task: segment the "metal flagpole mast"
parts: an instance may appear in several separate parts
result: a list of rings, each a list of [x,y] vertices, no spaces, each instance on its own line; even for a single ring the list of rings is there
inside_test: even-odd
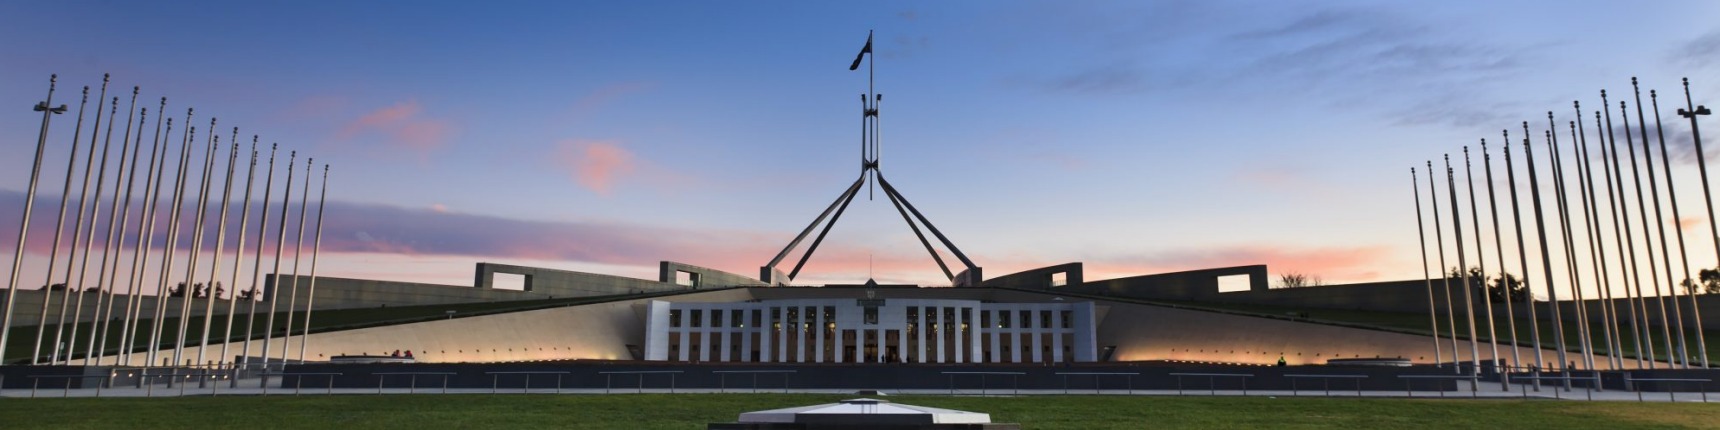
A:
[[[1557,207],[1563,243],[1563,249],[1567,263],[1566,269],[1574,296],[1573,309],[1576,313],[1577,329],[1579,348],[1582,354],[1584,369],[1594,369],[1592,358],[1591,339],[1580,293],[1580,286],[1573,238],[1570,230],[1569,209],[1566,189],[1563,183],[1562,163],[1558,154],[1556,136],[1553,132],[1554,123],[1549,111],[1549,129],[1545,131],[1548,146],[1549,158],[1553,176]]]
[[[162,121],[166,117],[165,110],[166,98],[162,96],[158,112],[158,121],[155,127],[149,165],[144,186],[144,200],[141,205],[140,224],[129,280],[127,307],[124,324],[120,334],[120,350],[123,356],[120,363],[131,363],[133,358],[135,343],[135,332],[140,325],[143,281],[145,275],[143,267],[147,267],[149,253],[152,247],[155,216],[162,173],[165,166],[166,148],[162,148]]]
[[[1515,181],[1514,170],[1509,154],[1510,141],[1508,129],[1502,131],[1503,144],[1502,151],[1507,172],[1507,186],[1511,199],[1511,211],[1516,235],[1519,258],[1523,273],[1522,283],[1525,293],[1529,313],[1530,331],[1533,343],[1535,359],[1534,368],[1538,369],[1545,365],[1538,323],[1536,304],[1529,280],[1530,267],[1527,258],[1527,244],[1523,235],[1522,218]],[[1539,389],[1540,380],[1536,380],[1532,383]]]
[[[134,86],[133,93],[129,104],[127,121],[122,134],[122,145],[115,180],[115,188],[109,204],[109,212],[101,259],[98,264],[96,282],[97,294],[85,350],[86,364],[99,364],[101,348],[105,349],[105,342],[98,344],[96,340],[104,334],[110,321],[106,316],[111,313],[104,311],[104,304],[111,309],[111,297],[117,287],[110,285],[111,279],[109,267],[110,260],[116,264],[123,247],[119,242],[120,232],[114,226],[121,216],[119,212],[121,194],[120,188],[124,178],[128,174],[126,154],[130,152],[135,153],[130,144],[131,129],[137,112],[136,102],[140,87]],[[136,167],[132,164],[131,171],[135,171]],[[137,158],[133,154],[132,161]]]
[[[1716,219],[1706,168],[1705,157],[1702,147],[1697,116],[1711,115],[1711,111],[1705,106],[1693,106],[1693,101],[1690,94],[1688,78],[1683,78],[1683,84],[1687,102],[1687,108],[1677,110],[1677,114],[1690,120],[1693,143],[1698,164],[1708,216],[1715,245],[1716,258],[1720,258],[1720,220]],[[1709,359],[1706,352],[1706,346],[1702,339],[1699,327],[1699,345],[1703,348],[1702,359],[1702,367],[1709,368]],[[1720,265],[1715,269],[1720,271]]]
[[[171,271],[179,245],[179,237],[185,192],[192,149],[191,145],[195,132],[195,126],[189,126],[195,112],[189,108],[184,123],[188,126],[182,136],[182,142],[177,164],[174,189],[170,205],[166,243],[163,260],[158,276],[155,318],[152,325],[147,366],[154,366],[160,350],[160,340],[165,327],[165,320],[170,304],[169,282],[172,278]]]
[[[1565,337],[1563,331],[1563,322],[1556,292],[1552,280],[1554,279],[1549,246],[1540,195],[1538,181],[1532,153],[1532,145],[1530,141],[1528,123],[1524,120],[1523,127],[1525,136],[1523,142],[1525,149],[1525,162],[1530,181],[1531,197],[1533,210],[1536,220],[1536,227],[1541,249],[1544,277],[1549,300],[1555,339],[1558,346],[1557,352],[1560,368],[1565,368],[1567,361],[1567,352],[1565,346]]]
[[[1654,172],[1652,151],[1647,133],[1647,124],[1643,114],[1643,108],[1640,102],[1640,90],[1633,77],[1633,88],[1636,92],[1636,104],[1644,162],[1648,174],[1658,234],[1666,278],[1667,292],[1672,303],[1673,316],[1678,333],[1677,360],[1685,368],[1689,369],[1689,352],[1679,296],[1677,292],[1679,281],[1675,275],[1665,231],[1666,220],[1663,216]],[[1667,179],[1670,180],[1670,165],[1666,165]],[[1669,181],[1668,186],[1669,195],[1673,190]]]
[[[75,175],[76,164],[83,119],[88,99],[89,86],[84,86],[78,115],[75,125],[65,182],[62,190],[58,216],[54,229],[55,235],[52,244],[43,287],[44,294],[41,310],[38,315],[37,333],[31,358],[31,365],[40,364],[41,350],[46,331],[48,314],[53,296],[53,275],[64,230],[65,213],[69,202],[71,184]]]
[[[35,111],[43,112],[42,124],[39,131],[38,140],[22,215],[21,222],[8,284],[3,315],[0,319],[0,359],[4,358],[16,305],[16,292],[20,287],[19,282],[21,266],[39,178],[52,115],[62,114],[67,110],[65,105],[58,107],[52,107],[53,95],[57,85],[57,75],[51,75],[47,98],[33,107]],[[44,290],[44,304],[49,291]],[[31,360],[35,361],[34,355]]]
[[[1478,215],[1478,207],[1476,203],[1469,152],[1466,146],[1463,147],[1467,187],[1468,187],[1473,230],[1476,244],[1478,265],[1480,269],[1480,284],[1489,333],[1489,343],[1492,350],[1490,358],[1494,369],[1498,372],[1499,364],[1499,355],[1497,339],[1497,332],[1491,305],[1491,295],[1488,289],[1486,279],[1484,244],[1481,233],[1481,225]],[[1484,139],[1480,142],[1485,143]]]
[[[1635,241],[1632,231],[1627,192],[1622,174],[1622,161],[1627,160],[1632,161],[1633,178],[1636,174],[1634,160],[1628,159],[1620,160],[1616,139],[1617,134],[1611,122],[1610,113],[1607,109],[1608,102],[1605,90],[1601,90],[1603,106],[1599,111],[1602,115],[1598,122],[1604,120],[1607,132],[1607,140],[1611,149],[1611,162],[1619,188],[1618,193],[1620,206],[1619,211],[1623,221],[1624,239],[1629,259],[1635,309],[1640,309],[1641,331],[1640,335],[1643,348],[1639,353],[1646,353],[1648,369],[1657,367],[1655,356],[1655,346],[1653,342],[1653,327],[1649,313],[1648,299],[1642,288],[1641,267],[1638,263]],[[1650,267],[1649,273],[1652,277],[1655,271]],[[1637,189],[1640,206],[1640,185]],[[1645,230],[1644,239],[1648,238]],[[1625,148],[1630,149],[1628,142]]]
[[[294,168],[296,160],[296,151],[292,151],[289,158],[288,175],[285,182],[285,188],[281,210],[281,218],[278,222],[274,267],[269,276],[269,280],[264,283],[272,288],[266,288],[268,295],[268,307],[262,347],[262,355],[264,362],[264,371],[268,368],[269,353],[274,329],[274,317],[278,310],[280,258],[284,248],[286,222],[290,205],[290,195]],[[267,385],[267,378],[263,378],[262,384]]]
[[[142,140],[147,122],[147,106],[138,110],[137,129],[135,136],[136,147],[133,152],[131,163],[132,167],[126,178],[124,205],[119,215],[120,227],[119,233],[114,236],[115,240],[114,264],[111,269],[109,277],[112,283],[107,310],[103,317],[104,324],[101,330],[99,345],[106,349],[114,317],[114,307],[120,305],[118,295],[125,238],[130,226],[131,216],[132,196],[135,190],[135,176],[142,166],[140,162],[143,144]],[[125,348],[123,342],[116,342],[115,357],[115,365],[124,365]],[[130,298],[135,295],[133,291],[134,285],[130,283],[130,274],[126,275],[127,284],[125,310],[130,311]],[[127,326],[129,314],[122,312],[120,316],[121,329]],[[141,251],[140,245],[133,245],[133,258]],[[149,161],[153,161],[153,151]],[[150,170],[145,170],[146,176]]]
[[[1615,161],[1617,148],[1610,143],[1607,132],[1602,128],[1602,113],[1596,110],[1597,141],[1601,148],[1600,156],[1614,227],[1616,249],[1618,253],[1620,272],[1625,294],[1625,302],[1630,313],[1631,331],[1637,359],[1637,369],[1653,364],[1651,352],[1648,360],[1644,360],[1645,345],[1651,351],[1652,343],[1644,340],[1643,324],[1639,324],[1638,299],[1632,293],[1631,284],[1640,284],[1640,278],[1634,263],[1634,249],[1633,240],[1629,232],[1629,221],[1627,208],[1622,207],[1626,202],[1623,195],[1623,183],[1616,162],[1609,161],[1609,147]],[[1619,187],[1615,191],[1614,183],[1615,176]],[[1621,223],[1621,212],[1624,218]]]
[[[1676,351],[1673,347],[1671,327],[1664,299],[1659,290],[1659,270],[1652,251],[1654,242],[1650,234],[1650,222],[1647,207],[1641,185],[1641,177],[1634,151],[1634,144],[1625,102],[1620,101],[1621,120],[1625,129],[1627,159],[1631,164],[1645,246],[1644,250],[1648,255],[1647,259],[1652,289],[1660,311],[1662,333],[1664,337],[1664,347],[1669,357],[1668,366],[1676,366]]]
[[[1472,374],[1480,371],[1479,349],[1472,295],[1473,286],[1470,281],[1464,254],[1460,211],[1458,207],[1457,195],[1455,190],[1454,171],[1450,166],[1448,154],[1446,160],[1446,168],[1448,180],[1448,193],[1450,198],[1455,242],[1454,250],[1458,258],[1461,279],[1464,289],[1465,308],[1467,317],[1472,364]]]
[[[301,189],[301,210],[299,214],[294,255],[292,277],[289,292],[289,305],[287,309],[285,329],[283,336],[282,361],[285,362],[291,354],[292,325],[295,315],[297,294],[298,290],[299,268],[301,258],[305,223],[308,207],[308,191],[312,167],[314,166],[314,158],[308,157],[306,167],[307,173],[304,179],[304,185]],[[290,193],[287,198],[290,200]]]
[[[78,211],[74,218],[71,242],[68,246],[68,252],[63,282],[61,306],[57,315],[55,334],[51,347],[49,363],[60,364],[62,338],[64,334],[65,318],[73,290],[78,288],[71,283],[73,267],[77,257],[77,244],[82,236],[82,231],[84,210],[87,206],[86,195],[88,188],[89,177],[93,164],[101,121],[100,111],[105,105],[105,91],[109,80],[104,73],[104,82],[98,98],[98,106],[95,112],[95,122],[91,129],[92,133],[84,171],[84,177],[79,188]]]
[[[1597,290],[1596,298],[1602,314],[1601,319],[1603,334],[1603,340],[1606,344],[1608,365],[1615,370],[1622,367],[1619,354],[1619,345],[1615,342],[1617,338],[1613,328],[1614,315],[1609,294],[1610,284],[1604,258],[1604,245],[1600,242],[1605,239],[1599,232],[1598,200],[1593,193],[1592,171],[1585,135],[1579,135],[1577,122],[1569,121],[1571,140],[1576,162],[1578,190],[1583,202],[1584,233],[1586,237],[1591,259],[1591,273],[1594,277]],[[1576,118],[1581,119],[1580,109]]]
[[[222,343],[220,355],[216,358],[219,362],[227,359],[232,337],[232,333],[237,307],[237,300],[239,293],[239,279],[245,252],[245,234],[248,230],[249,212],[255,173],[258,157],[256,146],[258,142],[258,136],[254,135],[251,147],[246,183],[241,206],[240,223],[240,228],[236,236],[237,240],[232,272],[229,282],[229,295],[225,333],[221,339]]]
[[[104,190],[107,160],[111,150],[112,123],[117,111],[118,97],[113,97],[108,123],[101,148],[101,160],[96,169],[95,191],[93,198],[89,198],[88,228],[82,252],[78,259],[77,281],[74,286],[70,281],[70,273],[68,273],[68,298],[62,305],[75,302],[71,311],[70,327],[64,341],[64,360],[59,363],[69,365],[78,342],[76,337],[80,323],[83,300],[86,294],[85,287],[88,271],[89,256],[92,252],[98,222],[101,196]],[[80,220],[83,214],[81,211],[84,206],[84,194],[80,192]],[[62,328],[68,324],[63,310],[60,316]],[[88,192],[88,169],[87,165],[84,192]],[[98,113],[96,129],[100,129],[102,120]],[[96,148],[93,144],[99,137],[92,135],[92,151]],[[84,227],[84,222],[80,221],[74,230]],[[56,346],[62,345],[56,332]],[[74,248],[79,236],[74,233]],[[75,300],[71,297],[75,294]]]
[[[185,343],[187,343],[193,302],[197,299],[200,290],[212,287],[206,284],[200,288],[196,282],[196,273],[199,266],[208,216],[208,205],[212,188],[213,171],[219,146],[219,139],[216,133],[217,118],[212,117],[208,135],[202,172],[198,189],[197,213],[194,219],[191,244],[192,250],[187,262],[181,308],[178,333],[174,348],[173,363],[177,365],[183,363]]]
[[[220,277],[220,260],[224,252],[225,239],[230,200],[239,146],[237,140],[238,128],[234,127],[233,136],[230,140],[232,146],[227,163],[227,169],[217,224],[216,243],[210,266],[210,274],[206,283],[209,292],[206,298],[206,304],[204,323],[197,356],[195,363],[204,364],[215,310],[214,305],[219,298],[221,291],[217,284]]]
[[[1673,220],[1682,220],[1676,201],[1676,194],[1673,184],[1670,164],[1658,107],[1657,93],[1651,89],[1651,102],[1656,119],[1656,132],[1661,149],[1661,153],[1668,187],[1669,207],[1671,208]],[[1699,274],[1685,293],[1691,306],[1691,310],[1695,327],[1693,331],[1696,335],[1699,352],[1703,362],[1702,367],[1707,368],[1707,352],[1700,313],[1700,306],[1695,297],[1695,290],[1700,284]],[[1688,280],[1692,273],[1689,264],[1688,250],[1685,243],[1682,222],[1674,222],[1675,234],[1678,239],[1681,261],[1683,272]],[[1686,368],[1690,364],[1687,359]],[[1688,350],[1685,355],[1689,354]]]
[[[248,291],[249,308],[241,353],[242,366],[249,367],[250,354],[249,354],[256,316],[257,305],[260,300],[258,284],[262,274],[261,268],[266,242],[266,232],[268,224],[268,207],[271,196],[273,175],[278,144],[271,144],[271,153],[269,158],[263,198],[261,202],[258,236],[254,259],[252,285]]]
[[[299,361],[305,361],[305,352],[308,346],[308,338],[310,331],[311,316],[314,309],[314,298],[317,276],[317,265],[320,252],[320,242],[326,198],[329,165],[325,164],[319,199],[319,208],[313,235],[313,250],[310,269],[310,278],[307,296],[307,305],[301,337],[301,343]]]
[[[1498,266],[1501,274],[1500,279],[1501,286],[1504,291],[1503,297],[1507,312],[1507,321],[1513,360],[1506,370],[1516,366],[1521,366],[1522,360],[1515,318],[1513,302],[1515,298],[1514,290],[1512,289],[1502,244],[1502,234],[1499,220],[1497,202],[1495,195],[1494,182],[1492,175],[1490,157],[1484,139],[1481,144],[1484,164],[1484,181],[1487,186],[1487,191],[1495,241],[1496,254],[1498,258]],[[1509,146],[1508,139],[1505,146]]]
[[[1451,329],[1449,336],[1451,341],[1453,354],[1453,368],[1455,373],[1461,373],[1461,361],[1458,343],[1455,313],[1455,301],[1451,292],[1451,275],[1447,273],[1445,255],[1443,245],[1443,235],[1437,203],[1436,181],[1430,159],[1427,163],[1430,174],[1430,211],[1433,215],[1433,223],[1435,227],[1436,246],[1438,253],[1446,301],[1449,325]]]
[[[1443,356],[1438,331],[1437,308],[1429,271],[1425,235],[1425,230],[1419,196],[1419,181],[1416,177],[1414,167],[1412,167],[1412,194],[1415,199],[1415,206],[1417,217],[1418,233],[1424,271],[1424,282],[1428,291],[1430,316],[1436,359],[1435,364],[1440,364]]]

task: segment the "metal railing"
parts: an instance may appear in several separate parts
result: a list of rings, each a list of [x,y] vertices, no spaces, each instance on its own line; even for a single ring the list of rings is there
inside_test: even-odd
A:
[[[758,376],[761,374],[779,374],[783,375],[783,379],[782,392],[787,393],[789,386],[789,378],[798,371],[792,370],[723,370],[721,371],[713,371],[712,373],[720,375],[720,387],[719,392],[726,393],[726,378],[731,374],[752,374],[752,392],[758,392]]]
[[[531,389],[531,379],[532,375],[556,375],[556,384],[554,388],[556,393],[561,393],[562,380],[564,376],[570,373],[566,371],[497,371],[484,373],[492,376],[492,393],[499,393],[499,381],[502,375],[524,375],[524,383],[521,393],[529,393]]]
[[[1359,398],[1362,394],[1361,384],[1363,379],[1369,378],[1369,375],[1343,374],[1286,374],[1282,376],[1290,380],[1292,385],[1292,396],[1299,396],[1299,388],[1296,382],[1301,379],[1320,379],[1324,384],[1325,396],[1331,396],[1331,389],[1330,382],[1334,379],[1349,379],[1355,381],[1356,394]]]
[[[377,372],[372,374],[378,376],[377,394],[383,394],[384,384],[387,376],[402,375],[410,375],[408,391],[409,394],[415,393],[417,377],[422,375],[441,376],[442,382],[441,393],[446,394],[450,379],[458,373],[450,372]],[[558,390],[560,384],[558,378]]]
[[[1125,387],[1128,394],[1133,394],[1133,378],[1140,374],[1137,372],[1056,372],[1055,374],[1063,377],[1063,389],[1065,394],[1069,394],[1070,390],[1069,385],[1069,376],[1093,376],[1094,384],[1094,393],[1098,395],[1101,391],[1101,377],[1106,376],[1123,376],[1126,382]]]
[[[610,393],[612,388],[612,377],[615,375],[638,375],[638,393],[643,393],[643,382],[646,375],[655,374],[668,374],[670,377],[669,393],[674,393],[676,376],[685,371],[608,371],[604,372],[596,372],[605,376],[605,393]]]
[[[949,391],[952,395],[956,393],[955,382],[957,375],[978,375],[980,380],[980,387],[979,392],[983,395],[986,389],[986,377],[993,375],[1006,375],[1011,376],[1012,386],[1012,393],[1019,393],[1018,377],[1027,373],[1023,372],[989,372],[967,371],[947,371],[945,372],[939,372],[949,377]]]
[[[1210,393],[1212,395],[1216,395],[1216,378],[1225,377],[1233,377],[1238,378],[1241,382],[1241,391],[1242,395],[1247,395],[1247,379],[1254,377],[1254,374],[1220,373],[1170,373],[1167,375],[1176,377],[1178,395],[1184,395],[1182,383],[1183,377],[1207,377]]]

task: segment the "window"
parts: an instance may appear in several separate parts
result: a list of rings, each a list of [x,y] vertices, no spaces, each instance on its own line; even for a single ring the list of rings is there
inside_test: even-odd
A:
[[[736,309],[731,311],[731,318],[730,316],[731,327],[744,327],[745,325],[743,320],[744,316],[744,311]]]
[[[703,314],[701,310],[696,309],[691,311],[691,327],[702,327]]]
[[[1021,327],[1025,329],[1029,328],[1033,328],[1032,323],[1032,316],[1031,311],[1025,310],[1019,311]]]
[[[752,312],[751,323],[753,327],[762,327],[762,310],[754,309]]]
[[[981,318],[980,327],[991,327],[991,316],[992,312],[981,311]]]
[[[712,319],[711,324],[712,327],[723,327],[723,313],[719,310],[712,310],[711,315]]]
[[[1010,328],[1011,320],[1011,312],[1007,311],[999,311],[999,328]]]
[[[878,308],[874,307],[866,307],[864,310],[864,324],[870,325],[874,325],[878,324]]]
[[[1040,311],[1041,317],[1041,328],[1052,328],[1052,312],[1048,310]]]
[[[1069,328],[1073,327],[1072,323],[1073,319],[1073,312],[1069,310],[1064,310],[1060,312],[1061,322],[1061,327],[1065,328]]]
[[[681,327],[681,321],[682,311],[677,309],[673,309],[669,311],[669,323],[670,327]]]
[[[1248,291],[1252,290],[1252,280],[1250,275],[1246,274],[1234,275],[1220,276],[1216,278],[1216,284],[1220,293],[1243,291]]]

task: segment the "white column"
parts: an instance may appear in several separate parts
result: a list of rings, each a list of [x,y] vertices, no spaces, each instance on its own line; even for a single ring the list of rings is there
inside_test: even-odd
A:
[[[967,308],[959,307],[953,307],[954,315],[952,321],[951,330],[953,342],[951,346],[954,351],[953,362],[958,363],[963,363],[966,351],[962,343],[968,334],[960,329],[965,322],[961,312]]]
[[[980,323],[982,320],[979,307],[971,307],[969,312],[970,318],[968,325],[969,329],[968,334],[970,340],[969,355],[969,362],[974,363],[979,363],[983,362],[983,343],[981,342],[983,330]]]
[[[938,331],[931,333],[936,337],[933,340],[936,350],[935,358],[937,363],[946,363],[946,335],[948,327],[943,323],[942,313],[942,309],[938,307],[932,307],[933,313],[930,321],[938,327]]]
[[[898,346],[896,358],[901,362],[905,362],[906,356],[908,355],[907,348],[907,334],[904,326],[904,330],[898,330],[897,338]]]
[[[1034,322],[1033,329],[1028,331],[1031,335],[1031,356],[1033,362],[1038,363],[1044,361],[1043,352],[1043,334],[1044,330],[1042,321],[1038,321],[1038,311],[1037,307],[1029,307],[1028,318],[1025,319]]]
[[[760,333],[759,346],[760,352],[760,362],[775,362],[773,332],[769,315],[770,309],[767,307],[760,307],[761,317],[757,329]]]
[[[787,347],[787,338],[790,334],[788,323],[787,309],[778,307],[776,310],[779,317],[775,330],[777,334],[776,349],[778,362],[788,362]]]
[[[827,318],[824,316],[822,307],[816,307],[816,313],[817,317],[814,322],[813,327],[815,331],[814,362],[823,363],[826,359],[824,353],[826,342],[826,338],[825,333],[828,322]]]
[[[921,307],[919,314],[915,316],[916,331],[915,335],[917,340],[915,348],[917,353],[916,358],[916,362],[923,363],[929,362],[928,358],[927,333],[929,327],[925,322],[926,312],[926,308]]]
[[[990,352],[991,362],[996,363],[1002,360],[1000,336],[999,333],[1001,330],[995,327],[986,327],[985,329],[989,334],[991,343]],[[995,325],[1002,323],[999,314],[996,310],[989,310],[991,322]]]
[[[1062,306],[1058,306],[1059,310],[1053,310],[1054,314],[1052,320],[1052,353],[1054,362],[1064,362],[1062,335],[1068,327],[1063,326],[1061,315],[1061,311]]]
[[[690,344],[690,339],[688,336],[688,332],[686,327],[680,327],[675,335],[678,336],[679,342],[679,348],[677,356],[677,360],[683,362],[688,361],[688,351]],[[687,320],[683,320],[684,325]]]

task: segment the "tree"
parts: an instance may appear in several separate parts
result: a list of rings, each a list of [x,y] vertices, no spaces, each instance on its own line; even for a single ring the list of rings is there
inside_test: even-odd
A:
[[[54,284],[45,286],[40,289],[48,291],[63,291],[67,289],[67,285],[62,283],[58,284]]]
[[[239,300],[255,301],[257,298],[257,290],[253,288],[249,290],[243,290],[236,293]]]
[[[168,297],[185,297],[186,293],[186,283],[181,282],[170,288],[168,292]]]
[[[1279,288],[1294,288],[1325,285],[1319,276],[1311,276],[1298,273],[1292,272],[1286,273],[1280,275],[1279,284]]]
[[[1491,300],[1498,302],[1502,302],[1507,300],[1520,303],[1531,301],[1531,294],[1526,284],[1509,273],[1502,273],[1500,277],[1494,278],[1493,282],[1489,283],[1488,293]]]
[[[1720,268],[1714,269],[1703,269],[1699,271],[1699,278],[1703,287],[1701,293],[1710,294],[1715,294],[1720,293]]]

